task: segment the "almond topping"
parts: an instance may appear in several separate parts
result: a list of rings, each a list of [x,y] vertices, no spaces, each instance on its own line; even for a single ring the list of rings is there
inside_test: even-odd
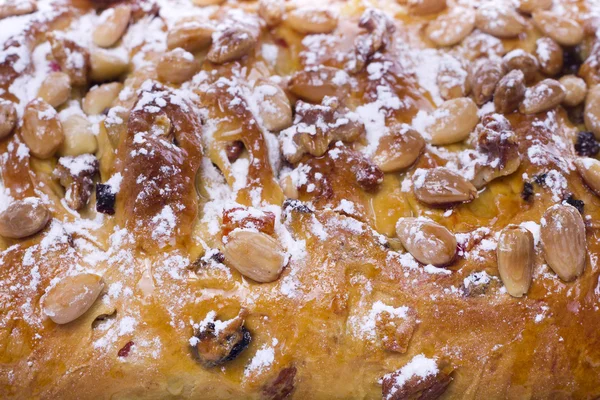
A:
[[[525,21],[516,10],[507,4],[500,2],[488,2],[479,7],[476,13],[476,17],[475,24],[477,28],[484,32],[499,38],[511,38],[517,36],[525,30]]]
[[[459,142],[467,138],[479,121],[477,105],[469,98],[464,97],[445,101],[432,115],[434,121],[427,127],[427,132],[430,137],[430,142],[435,145],[444,145]]]
[[[128,26],[131,16],[131,8],[127,5],[121,5],[105,10],[100,16],[101,21],[94,31],[93,36],[93,41],[97,46],[106,48],[112,46],[122,37]]]
[[[42,83],[38,92],[38,96],[40,97],[53,107],[58,107],[67,101],[70,97],[71,91],[70,77],[66,74],[62,72],[51,72]]]
[[[572,206],[564,204],[559,204],[551,207],[545,212],[542,218],[540,236],[545,259],[552,270],[564,281],[572,281],[582,274],[585,266],[587,250],[586,245],[585,225],[581,216],[577,209]]]
[[[498,268],[500,276],[508,293],[514,297],[522,297],[529,289],[532,279],[534,258],[535,254],[534,249],[534,239],[532,234],[526,229],[516,225],[510,225],[503,229],[498,240],[497,251],[497,256]]]
[[[574,75],[565,75],[559,79],[559,83],[564,87],[565,91],[565,97],[563,102],[566,106],[573,107],[578,105],[583,102],[586,96],[587,92],[587,86],[584,80]]]
[[[376,150],[372,157],[373,162],[384,172],[396,172],[408,168],[414,163],[424,150],[426,144],[424,140],[418,132],[408,127],[403,127],[398,129],[390,129],[390,133],[384,136],[380,139]]]
[[[112,82],[93,87],[86,95],[82,102],[82,110],[88,115],[97,115],[103,113],[106,109],[110,108],[112,104],[117,98],[123,87],[123,84],[119,82]]]
[[[532,19],[536,27],[542,32],[563,46],[575,46],[582,42],[584,35],[583,29],[578,22],[555,12],[543,10],[536,10],[532,15]]]
[[[577,169],[582,178],[589,188],[593,190],[600,197],[600,163],[597,159],[585,157],[577,159],[574,162]]]
[[[400,218],[396,225],[396,232],[405,249],[417,260],[425,265],[444,266],[449,264],[454,260],[457,249],[457,242],[453,234],[446,228],[432,221],[420,218],[406,217],[408,218]]]
[[[428,38],[438,46],[452,46],[459,43],[471,33],[475,26],[475,12],[470,8],[457,7],[452,9],[449,13],[440,15],[434,20],[429,23],[425,31]]]
[[[33,0],[7,0],[0,5],[0,19],[1,19],[29,14],[37,11],[37,3]]]
[[[74,321],[85,313],[94,303],[104,288],[104,283],[101,277],[92,273],[82,273],[75,275],[67,276],[62,279],[55,285],[48,290],[41,300],[42,309],[47,316],[53,321],[58,324],[65,324]]]
[[[517,8],[520,12],[527,13],[531,13],[537,10],[545,10],[551,8],[553,0],[518,0]]]
[[[287,14],[286,23],[294,30],[302,34],[308,34],[331,33],[337,26],[337,17],[331,10],[324,8],[310,8],[306,7],[293,10]]]
[[[524,100],[519,107],[519,111],[524,114],[533,114],[549,110],[559,105],[565,99],[565,91],[563,86],[558,81],[551,79],[545,79],[532,87],[527,89]]]
[[[257,44],[257,35],[250,30],[243,27],[230,27],[217,35],[217,37],[212,44],[207,56],[208,60],[217,64],[221,64],[239,59],[251,52]]]
[[[261,101],[258,101],[259,107],[259,114],[266,129],[270,131],[279,131],[288,127],[292,124],[292,109],[288,98],[284,91],[276,84],[265,78],[260,78],[255,82],[254,95]]]
[[[600,85],[597,85],[589,89],[585,102],[584,117],[585,125],[588,130],[592,131],[597,139],[600,138]]]
[[[258,13],[260,17],[264,20],[267,25],[271,27],[278,25],[282,22],[285,8],[284,1],[282,0],[259,0],[259,6]]]
[[[427,170],[417,170],[413,178],[414,186],[414,194],[418,200],[428,205],[435,206],[443,206],[471,201],[477,197],[477,189],[466,179],[458,173],[443,167],[438,167]]]
[[[63,128],[56,112],[50,105],[38,97],[32,101],[26,106],[23,117],[23,125],[21,133],[23,139],[33,155],[43,159],[53,156],[64,140]]]
[[[279,278],[284,266],[285,259],[283,250],[279,243],[273,238],[266,233],[242,230],[236,230],[228,235],[228,240],[224,250],[226,264],[234,268],[246,277],[261,283],[271,282]]]
[[[446,0],[404,0],[403,2],[407,3],[409,13],[412,15],[421,16],[433,14],[438,13],[442,11],[446,8]]]
[[[27,198],[25,199],[16,201],[11,203],[4,211],[0,213],[0,235],[7,238],[18,239],[33,235],[43,229],[47,224],[51,216],[49,211],[38,198]]]
[[[91,53],[90,60],[90,76],[93,81],[98,82],[108,81],[116,79],[127,71],[129,66],[129,58],[120,54],[119,55],[103,49],[96,49]]]
[[[0,140],[1,140],[7,137],[11,134],[15,127],[17,122],[17,116],[16,109],[13,103],[3,99],[0,99]]]
[[[503,65],[506,71],[519,70],[523,73],[526,82],[533,82],[536,78],[539,67],[537,59],[531,54],[520,49],[516,49],[506,54],[503,58]]]

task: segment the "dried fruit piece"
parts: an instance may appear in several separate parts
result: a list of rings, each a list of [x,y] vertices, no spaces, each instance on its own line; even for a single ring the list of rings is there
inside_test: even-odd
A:
[[[49,211],[38,198],[25,198],[25,199],[12,202],[5,210],[0,213],[0,235],[7,238],[18,239],[33,235],[43,229],[47,224],[51,216]]]
[[[588,157],[577,159],[574,162],[577,169],[582,178],[589,188],[593,190],[596,194],[600,196],[600,161]]]
[[[382,379],[382,399],[387,400],[435,400],[442,396],[453,379],[450,375],[452,371],[451,367],[438,362],[437,359],[431,359],[419,354],[413,358],[410,362],[400,369],[392,373],[386,374]]]
[[[225,2],[225,0],[191,0],[193,4],[197,5],[198,6],[204,6],[219,5]]]
[[[4,99],[0,99],[0,140],[1,140],[7,137],[11,134],[15,127],[17,122],[17,116],[16,109],[13,103]]]
[[[280,244],[273,238],[261,232],[242,230],[238,230],[230,233],[224,250],[225,258],[227,265],[236,269],[243,275],[259,283],[271,282],[278,279],[283,269],[285,260],[284,252]]]
[[[428,205],[435,206],[446,206],[458,203],[469,202],[476,198],[477,194],[477,189],[466,179],[458,173],[443,167],[438,167],[426,170],[418,170],[413,177],[413,190],[415,195],[418,200]]]
[[[592,87],[600,83],[600,40],[597,39],[592,46],[588,56],[580,67],[578,71],[573,71],[572,74],[577,74],[584,79],[589,87]]]
[[[96,186],[96,209],[98,212],[110,215],[114,215],[115,211],[116,193],[110,185],[106,184],[102,184],[98,183]]]
[[[23,117],[23,126],[21,132],[21,136],[33,155],[42,159],[51,157],[58,150],[64,139],[63,129],[57,113],[50,105],[38,97],[32,101],[26,106]]]
[[[396,129],[391,128],[388,134],[380,138],[377,148],[372,157],[373,162],[384,172],[396,172],[410,167],[422,153],[425,147],[425,141],[419,133],[413,129],[404,126]]]
[[[343,97],[343,93],[347,90],[345,85],[339,85],[340,79],[335,78],[345,77],[346,73],[342,70],[336,68],[324,66],[320,66],[315,68],[306,69],[296,72],[290,79],[288,83],[288,88],[293,94],[306,101],[319,103],[327,96],[332,96]]]
[[[208,47],[212,41],[212,35],[215,30],[213,26],[198,20],[198,18],[184,18],[176,23],[174,27],[168,32],[167,39],[167,47],[172,50],[177,48],[181,48],[187,51],[194,52]]]
[[[540,71],[547,75],[553,76],[559,73],[563,67],[563,51],[559,44],[550,38],[541,38],[536,41],[536,48],[535,52],[539,63]]]
[[[79,273],[81,274],[67,276],[59,280],[55,285],[51,287],[41,299],[41,305],[44,312],[51,320],[58,324],[65,324],[74,321],[85,313],[94,303],[104,288],[104,282],[100,276],[92,273]]]
[[[119,82],[112,82],[93,87],[86,95],[82,102],[82,110],[88,115],[97,115],[103,113],[106,109],[110,108],[113,102],[117,99],[119,94],[123,88],[123,84]]]
[[[488,101],[491,100],[497,84],[504,75],[505,71],[501,62],[489,59],[484,59],[474,66],[471,76],[471,82],[473,97],[477,105],[482,105]]]
[[[373,8],[369,8],[364,11],[359,20],[358,26],[367,31],[357,36],[354,42],[355,64],[352,68],[352,72],[357,72],[363,69],[367,62],[376,52],[384,50],[391,40],[391,35],[395,30],[395,26],[393,20],[383,11]]]
[[[291,366],[281,370],[275,379],[262,388],[262,398],[265,400],[283,400],[290,399],[295,389],[295,378],[297,371],[296,366]]]
[[[251,30],[244,27],[229,27],[216,35],[212,35],[214,40],[207,55],[208,60],[217,64],[221,64],[239,59],[251,52],[255,48],[257,41],[257,34]]]
[[[534,249],[534,239],[532,234],[526,229],[517,225],[510,225],[502,230],[498,239],[497,252],[498,271],[506,289],[509,294],[514,297],[521,297],[527,293],[531,283],[533,271],[533,266],[535,254]]]
[[[92,130],[92,126],[85,116],[78,114],[72,114],[61,120],[62,126],[63,128],[64,140],[58,150],[58,154],[62,156],[76,156],[84,154],[90,154],[95,153],[98,148],[98,143],[95,135]]]
[[[105,10],[100,16],[100,22],[93,33],[93,41],[97,46],[106,48],[114,45],[123,35],[128,27],[131,16],[131,6],[123,4]]]
[[[438,46],[452,46],[459,43],[469,35],[473,30],[475,26],[475,13],[471,8],[455,7],[449,13],[440,15],[434,20],[429,23],[425,31],[428,38]]]
[[[532,19],[536,27],[542,32],[563,46],[575,46],[582,42],[584,35],[583,29],[578,22],[565,16],[552,11],[542,10],[535,10],[532,15]]]
[[[525,21],[516,10],[506,3],[500,2],[486,2],[477,9],[475,22],[475,26],[482,31],[499,38],[511,38],[517,36],[525,30]]]
[[[292,111],[289,99],[281,87],[265,78],[260,78],[255,82],[254,91],[254,95],[259,106],[259,114],[265,128],[270,131],[279,131],[288,127],[292,124]]]
[[[102,82],[116,79],[127,71],[129,67],[129,61],[127,56],[123,54],[111,52],[103,49],[96,49],[91,53],[90,60],[90,76],[93,82]]]
[[[242,141],[232,141],[234,142],[229,143],[226,148],[227,158],[230,163],[234,162],[239,158],[242,153],[244,149],[244,145]]]
[[[596,139],[593,132],[579,131],[577,137],[576,142],[574,147],[578,155],[583,156],[591,157],[597,155],[600,150],[600,144]]]
[[[70,79],[68,75],[62,72],[51,72],[42,83],[38,92],[38,96],[44,100],[53,107],[58,107],[67,101],[70,97],[71,89]]]
[[[597,139],[600,139],[600,85],[596,85],[589,90],[585,101],[584,118],[586,128],[594,134]]]
[[[399,219],[396,225],[396,232],[405,249],[417,260],[426,265],[430,264],[436,266],[445,266],[451,263],[455,259],[457,248],[457,242],[453,234],[446,228],[430,220],[419,218],[408,217]]]
[[[337,26],[338,20],[334,12],[326,8],[308,7],[304,7],[293,10],[287,14],[285,22],[294,30],[302,34],[308,34],[331,33]]]
[[[465,97],[456,99],[446,100],[432,115],[432,123],[427,127],[427,132],[430,137],[430,142],[435,145],[444,145],[459,142],[467,138],[470,133],[475,127],[479,120],[477,107],[471,99]]]
[[[445,100],[454,99],[467,96],[471,89],[468,77],[468,73],[461,63],[455,58],[447,54],[440,62],[436,79],[440,95]]]
[[[156,69],[159,79],[163,82],[167,83],[180,84],[189,80],[196,74],[200,67],[199,63],[197,62],[192,54],[180,48],[177,48],[162,55],[157,65]]]
[[[238,357],[240,353],[246,349],[250,343],[252,338],[250,332],[244,327],[245,319],[248,314],[247,309],[242,309],[236,318],[224,321],[218,320],[214,312],[210,312],[194,332],[194,336],[190,341],[191,346],[194,354],[200,363],[209,368],[221,365]]]
[[[565,91],[565,97],[563,101],[564,104],[570,107],[576,106],[583,102],[586,96],[587,92],[587,86],[584,80],[576,76],[572,75],[565,75],[559,79],[559,83],[564,87]]]
[[[552,270],[564,281],[572,281],[582,274],[585,266],[587,250],[586,245],[585,226],[580,213],[573,206],[562,204],[551,206],[542,216],[540,236],[545,259]]]
[[[494,94],[494,103],[496,112],[507,114],[517,109],[524,97],[526,91],[525,80],[523,72],[516,69],[511,71],[502,78],[496,87]]]
[[[526,114],[533,114],[549,110],[559,105],[565,99],[565,91],[562,85],[558,81],[551,79],[545,79],[532,87],[527,89],[524,100],[519,107],[519,112]]]
[[[516,49],[506,54],[503,58],[503,65],[506,71],[519,70],[524,74],[525,81],[529,83],[535,80],[539,67],[537,59],[532,55],[520,49]]]

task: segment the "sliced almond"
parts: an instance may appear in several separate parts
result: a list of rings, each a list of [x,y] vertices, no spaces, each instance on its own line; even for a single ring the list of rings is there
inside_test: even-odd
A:
[[[336,96],[346,88],[343,86],[339,86],[335,83],[339,79],[335,79],[338,74],[345,74],[344,71],[336,68],[324,66],[302,70],[295,73],[291,78],[288,84],[288,89],[295,95],[304,100],[315,103],[320,103],[325,96]]]
[[[86,95],[82,102],[82,110],[88,115],[96,115],[101,114],[105,110],[111,107],[112,103],[116,100],[123,87],[123,84],[119,82],[112,82],[93,87]]]
[[[589,188],[593,190],[600,197],[600,161],[593,158],[585,157],[574,160],[574,162],[577,169],[582,178]]]
[[[502,2],[486,2],[477,9],[475,23],[477,28],[484,32],[499,38],[509,38],[516,37],[525,30],[525,21],[516,10],[506,3]]]
[[[468,180],[458,173],[443,167],[437,167],[425,171],[419,170],[420,174],[416,173],[413,179],[413,190],[415,195],[418,200],[428,205],[435,206],[442,206],[472,201],[477,195],[477,189]]]
[[[445,145],[459,142],[467,138],[479,121],[477,105],[470,99],[465,97],[445,101],[432,115],[433,121],[427,128],[427,132],[430,138],[430,142],[435,145]]]
[[[162,55],[157,65],[156,69],[159,79],[163,82],[167,83],[180,84],[189,80],[196,74],[200,67],[199,63],[197,62],[192,54],[180,48],[177,48]]]
[[[118,54],[102,49],[96,49],[91,53],[90,60],[90,76],[93,81],[98,82],[103,82],[116,79],[127,71],[129,67],[129,60],[126,55]]]
[[[494,99],[495,111],[503,114],[507,114],[517,109],[524,97],[526,90],[524,74],[519,70],[512,70],[502,78],[496,87],[494,94]]]
[[[453,234],[446,228],[432,221],[420,218],[406,217],[408,218],[400,218],[396,225],[396,232],[405,249],[417,260],[425,265],[444,266],[449,264],[454,260],[457,249],[457,242]]]
[[[13,103],[4,99],[0,99],[0,140],[1,140],[7,137],[11,134],[15,127],[17,122],[17,116],[16,109]]]
[[[429,23],[425,31],[428,38],[438,46],[452,46],[459,43],[471,33],[475,26],[475,12],[470,8],[457,7],[452,9],[449,13],[440,15],[434,20]]]
[[[600,85],[597,85],[589,89],[585,102],[584,117],[585,125],[588,130],[592,131],[597,139],[600,139]]]
[[[85,313],[94,303],[104,288],[104,283],[101,277],[95,274],[89,273],[79,273],[81,274],[66,276],[48,290],[41,300],[41,305],[44,312],[51,320],[58,324],[65,324],[74,321]]]
[[[376,150],[372,157],[373,162],[384,172],[396,172],[408,168],[414,163],[424,150],[426,143],[420,134],[413,129],[406,127],[394,130],[380,139]]]
[[[536,41],[536,48],[535,52],[538,60],[541,72],[549,76],[553,76],[559,73],[563,67],[563,51],[559,44],[552,39],[547,37],[541,38]]]
[[[447,54],[440,62],[436,79],[440,95],[445,100],[454,99],[467,96],[471,89],[468,73],[459,60]]]
[[[578,22],[563,15],[552,11],[542,10],[536,10],[532,15],[532,19],[536,27],[542,32],[563,46],[574,46],[579,44],[583,41],[584,35],[584,30]]]
[[[236,269],[244,276],[261,283],[271,282],[278,279],[283,269],[285,260],[284,252],[280,244],[273,238],[265,233],[252,231],[237,230],[232,232],[228,236],[228,240],[224,250],[226,264]]]
[[[201,22],[196,18],[191,19],[183,19],[177,22],[173,28],[168,32],[167,41],[167,45],[169,49],[181,48],[191,52],[200,50],[208,47],[212,41],[212,36],[214,29],[211,25]]]
[[[100,22],[94,31],[93,36],[93,40],[96,45],[104,48],[113,46],[123,35],[127,28],[131,17],[131,7],[128,5],[119,5],[112,8],[106,9],[100,16]]]
[[[500,276],[508,293],[514,297],[522,297],[529,289],[532,279],[534,258],[535,254],[534,249],[534,239],[532,234],[525,228],[515,225],[510,225],[503,229],[498,239],[497,250],[497,256],[498,268]]]
[[[331,33],[337,26],[338,22],[337,17],[334,12],[326,8],[308,7],[304,7],[293,10],[287,14],[287,17],[285,23],[294,30],[302,34],[308,34]]]
[[[49,211],[38,198],[27,198],[25,199],[16,201],[11,203],[4,211],[0,213],[0,235],[7,238],[18,239],[33,235],[43,229],[47,224],[51,216]]]
[[[563,86],[558,81],[551,79],[545,79],[532,87],[527,89],[524,100],[519,107],[519,111],[524,114],[533,114],[549,110],[559,105],[565,99],[565,91]]]
[[[573,107],[578,105],[583,102],[586,96],[587,92],[587,86],[584,80],[574,75],[565,75],[559,79],[559,83],[565,88],[565,97],[563,102],[566,106]]]
[[[288,127],[292,124],[292,111],[289,99],[281,87],[265,78],[259,78],[256,82],[254,88],[254,96],[258,99],[259,111],[263,124],[268,131],[279,131]]]
[[[541,227],[540,236],[545,259],[550,268],[564,281],[572,281],[582,274],[585,266],[587,250],[586,245],[585,225],[581,216],[577,209],[572,206],[564,204],[560,204],[550,207],[544,214],[541,223]]]
[[[26,106],[23,117],[23,125],[21,133],[23,139],[33,155],[43,159],[53,156],[64,140],[64,136],[62,126],[55,109],[43,100],[38,98],[32,101]]]
[[[38,92],[38,96],[40,97],[53,107],[58,107],[67,101],[70,97],[71,91],[70,77],[66,73],[60,72],[51,72],[42,83]]]
[[[64,140],[57,152],[61,156],[76,156],[84,154],[91,154],[95,153],[98,147],[96,136],[92,130],[92,126],[85,116],[77,114],[72,114],[61,121],[64,135]]]

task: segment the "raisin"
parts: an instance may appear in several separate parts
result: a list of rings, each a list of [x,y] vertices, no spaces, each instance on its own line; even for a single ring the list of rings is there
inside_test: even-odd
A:
[[[575,125],[580,125],[584,124],[585,121],[584,116],[584,105],[583,103],[574,107],[565,107],[568,115],[569,121]]]
[[[546,173],[542,173],[535,176],[534,177],[534,182],[539,185],[541,186],[545,186],[547,174]]]
[[[116,194],[112,190],[112,186],[105,184],[96,184],[96,211],[106,214],[113,215],[115,214],[115,208]]]
[[[132,341],[128,341],[118,352],[118,356],[121,357],[127,357],[129,354],[131,349],[134,344],[134,342]]]
[[[583,61],[580,55],[578,47],[564,47],[563,50],[563,67],[561,75],[577,75],[578,72]]]
[[[523,189],[521,193],[521,197],[526,201],[530,201],[531,197],[534,193],[534,189],[533,185],[529,182],[524,182]]]
[[[227,145],[226,151],[228,160],[232,163],[236,161],[238,159],[242,152],[244,148],[243,142],[239,141],[235,141]]]
[[[573,195],[569,194],[567,198],[564,201],[568,204],[574,207],[582,214],[583,214],[585,202],[581,200],[575,199]]]
[[[579,131],[575,145],[575,149],[578,155],[583,156],[591,157],[597,155],[600,150],[600,145],[592,132],[584,131]]]
[[[292,199],[286,199],[283,204],[283,208],[286,212],[289,209],[303,214],[307,214],[312,213],[312,210],[305,204],[298,200]]]

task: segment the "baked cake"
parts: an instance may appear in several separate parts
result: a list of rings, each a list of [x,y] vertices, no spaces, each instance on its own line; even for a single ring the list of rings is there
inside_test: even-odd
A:
[[[600,160],[600,2],[596,0],[227,0],[0,0],[0,399],[592,399],[600,397]]]

